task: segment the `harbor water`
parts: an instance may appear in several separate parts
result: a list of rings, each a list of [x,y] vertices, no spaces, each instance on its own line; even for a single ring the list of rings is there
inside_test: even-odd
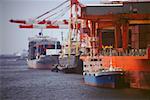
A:
[[[21,63],[15,63],[18,62],[17,60],[12,60],[11,63],[7,63],[11,61],[10,60],[6,60],[9,61],[4,63],[6,64],[1,64],[0,69],[0,100],[150,100],[150,90],[133,89],[129,88],[114,89],[106,88],[101,88],[89,86],[85,84],[84,85],[83,77],[82,75],[74,74],[65,74],[61,72],[52,72],[48,70],[28,69],[27,64],[26,66],[25,61],[19,61]],[[1,63],[4,62],[1,58]]]

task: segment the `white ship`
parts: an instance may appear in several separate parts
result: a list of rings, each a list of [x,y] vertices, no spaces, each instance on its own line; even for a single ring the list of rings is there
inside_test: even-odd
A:
[[[38,35],[40,36],[31,37],[27,40],[29,40],[29,51],[27,63],[28,63],[29,68],[45,69],[52,69],[52,67],[56,64],[58,64],[59,60],[58,62],[59,53],[61,49],[61,46],[59,41],[56,40],[58,39],[51,38],[47,36],[46,36]]]

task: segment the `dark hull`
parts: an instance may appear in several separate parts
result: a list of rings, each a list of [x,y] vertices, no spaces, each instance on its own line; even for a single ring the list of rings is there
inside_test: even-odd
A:
[[[61,66],[65,67],[62,69],[63,72],[68,73],[73,73],[82,74],[83,72],[83,63],[79,58],[79,56],[71,55],[70,58],[67,57],[61,58],[59,60],[60,67]]]

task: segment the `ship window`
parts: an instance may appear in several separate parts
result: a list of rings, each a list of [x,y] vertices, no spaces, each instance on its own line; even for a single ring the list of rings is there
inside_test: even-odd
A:
[[[48,45],[47,49],[55,49],[55,45]]]
[[[61,45],[57,45],[57,49],[61,49]]]
[[[98,59],[91,59],[91,61],[98,61]]]
[[[60,42],[57,42],[57,45],[60,45]]]
[[[45,48],[48,48],[48,45],[46,43]]]

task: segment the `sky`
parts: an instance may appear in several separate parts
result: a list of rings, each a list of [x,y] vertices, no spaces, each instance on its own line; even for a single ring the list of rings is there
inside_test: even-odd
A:
[[[34,18],[57,6],[57,5],[61,3],[66,0],[0,0],[0,54],[12,54],[17,52],[21,52],[24,49],[28,50],[28,37],[31,37],[38,34],[41,31],[38,29],[19,29],[17,24],[13,24],[8,21],[11,19],[25,19]],[[59,40],[61,40],[61,32],[65,33],[64,34],[64,36],[67,40],[68,32],[68,30],[62,29],[47,29],[43,30],[43,32],[44,34],[54,38],[56,38]],[[97,3],[99,3],[103,1],[109,1],[107,0],[79,0],[82,4]],[[70,16],[66,15],[61,19],[68,19],[69,17]]]
[[[0,53],[2,53],[2,48],[1,50],[2,46],[2,3],[0,3]]]

